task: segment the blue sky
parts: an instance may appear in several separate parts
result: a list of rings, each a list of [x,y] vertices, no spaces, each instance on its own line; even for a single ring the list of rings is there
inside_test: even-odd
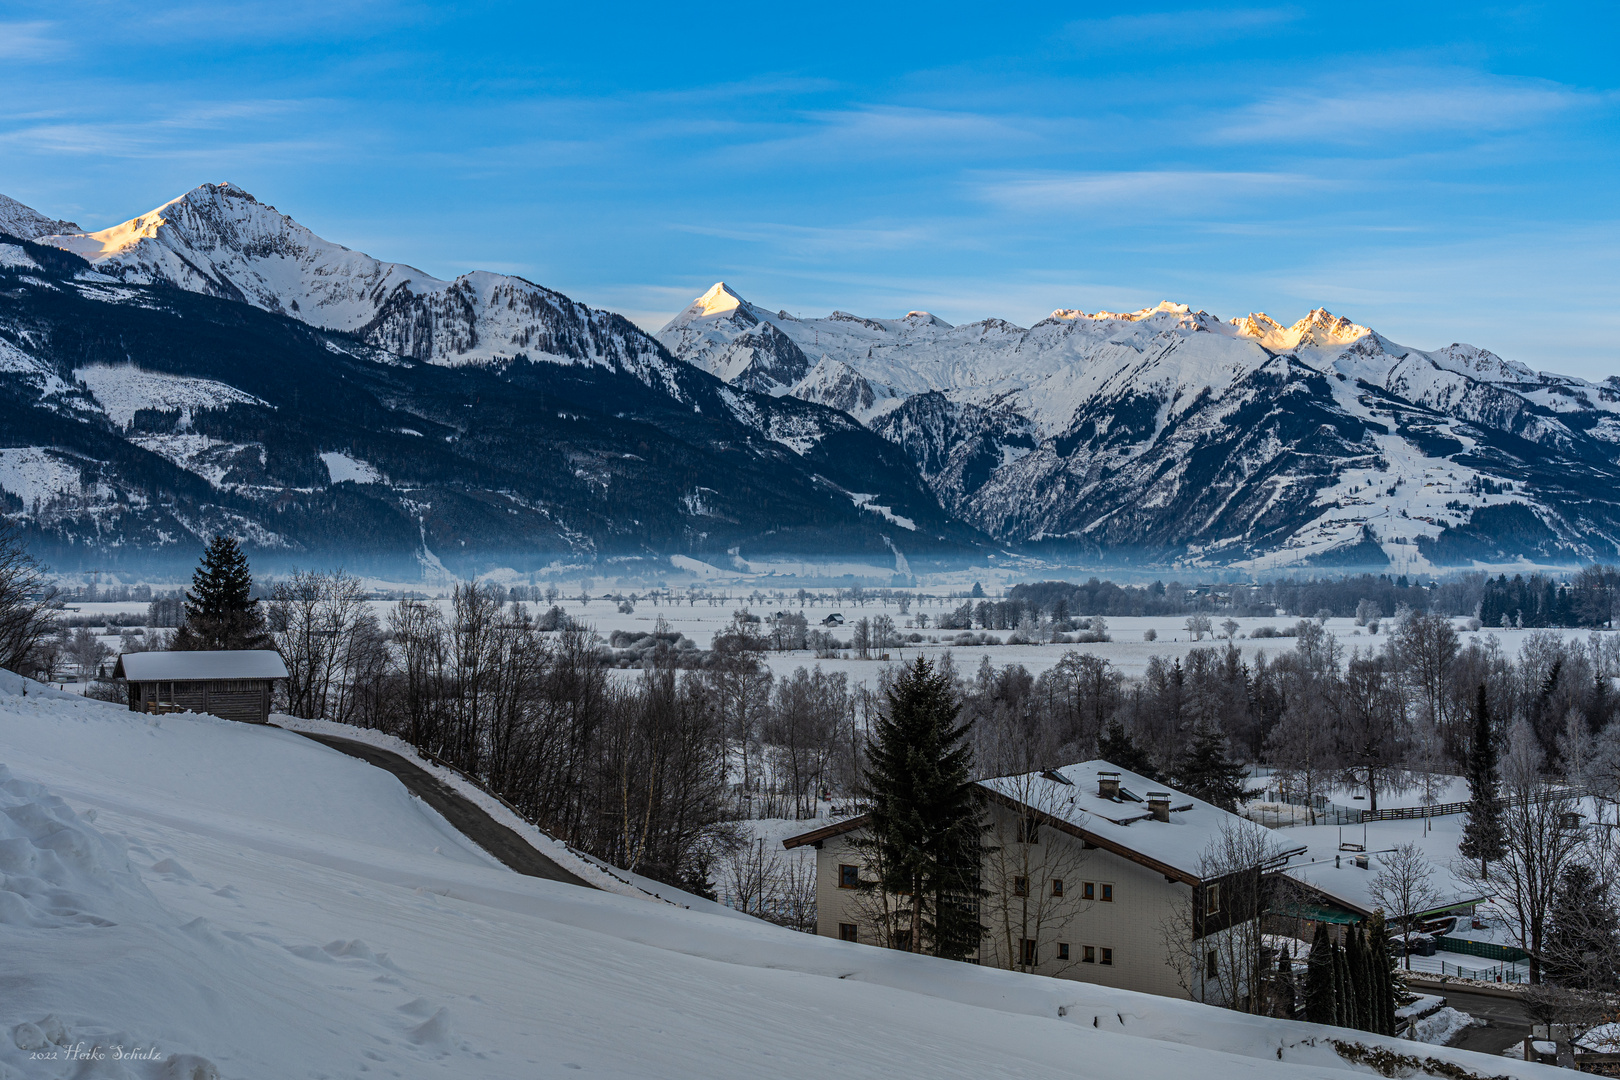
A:
[[[259,5],[5,1],[0,14],[0,192],[93,229],[127,219],[203,181],[230,179],[335,241],[446,276],[473,267],[513,272],[654,326],[719,278],[762,305],[815,315],[837,308],[884,317],[923,307],[956,322],[997,315],[1027,325],[1057,307],[1122,310],[1172,298],[1229,318],[1260,309],[1287,323],[1320,304],[1419,348],[1463,340],[1539,367],[1596,378],[1620,372],[1620,228],[1615,45],[1620,21],[1615,5],[1303,4],[1264,7],[1047,5],[656,5],[421,4],[295,0]]]

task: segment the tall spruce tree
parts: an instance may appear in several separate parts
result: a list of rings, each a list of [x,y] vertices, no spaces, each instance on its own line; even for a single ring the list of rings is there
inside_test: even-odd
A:
[[[1549,925],[1543,944],[1542,968],[1547,977],[1564,986],[1587,991],[1612,991],[1616,985],[1615,961],[1620,955],[1620,921],[1616,917],[1608,886],[1588,863],[1576,862],[1566,867],[1558,881],[1549,915]]]
[[[251,597],[252,578],[248,562],[235,538],[215,534],[194,572],[192,586],[186,594],[184,623],[177,633],[172,647],[177,650],[233,650],[271,647],[259,602]]]
[[[1334,946],[1325,923],[1318,923],[1307,962],[1305,997],[1306,1020],[1314,1023],[1334,1025],[1338,1020],[1337,990],[1335,973]]]
[[[1212,725],[1200,725],[1195,731],[1190,745],[1176,768],[1176,785],[1185,792],[1228,811],[1235,811],[1245,792],[1247,773],[1245,767],[1229,758],[1225,736]]]
[[[1346,969],[1354,1010],[1352,1026],[1364,1030],[1371,1030],[1369,1022],[1372,1011],[1371,988],[1364,939],[1359,926],[1352,925],[1347,933],[1345,943]]]
[[[1472,720],[1472,737],[1467,763],[1467,777],[1470,795],[1459,851],[1465,859],[1479,860],[1482,877],[1488,873],[1488,863],[1502,858],[1504,851],[1504,834],[1497,747],[1487,703],[1486,686],[1479,684]]]
[[[964,740],[969,726],[957,722],[959,706],[950,678],[921,656],[895,680],[868,744],[868,765],[865,778],[871,806],[867,841],[882,876],[877,887],[906,902],[908,929],[905,940],[910,950],[959,959],[974,953],[984,930],[978,919],[979,902],[987,893],[979,885],[986,826],[981,790],[970,780],[971,748]]]
[[[1391,1035],[1395,1033],[1395,1011],[1399,992],[1397,966],[1390,950],[1387,922],[1381,909],[1376,909],[1369,921],[1368,946],[1378,1013],[1378,1025],[1373,1030],[1380,1034]]]
[[[1333,950],[1334,960],[1337,1007],[1337,1026],[1352,1028],[1357,1027],[1357,1012],[1353,984],[1349,976],[1347,950],[1343,944],[1337,944]]]

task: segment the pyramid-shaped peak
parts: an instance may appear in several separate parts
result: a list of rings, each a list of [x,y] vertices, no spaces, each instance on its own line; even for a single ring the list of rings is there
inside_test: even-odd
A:
[[[692,304],[697,313],[706,316],[724,315],[744,305],[746,301],[725,282],[721,281],[716,283]]]

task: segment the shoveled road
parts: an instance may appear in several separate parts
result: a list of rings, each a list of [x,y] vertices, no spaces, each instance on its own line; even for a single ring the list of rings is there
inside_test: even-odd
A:
[[[329,735],[298,732],[306,737],[392,773],[411,791],[444,817],[451,825],[511,869],[519,873],[584,887],[592,887],[541,853],[510,828],[493,819],[486,811],[415,763],[395,753],[362,742]]]
[[[1498,1055],[1509,1045],[1521,1042],[1530,1032],[1530,1021],[1521,1001],[1517,998],[1470,992],[1450,986],[1435,988],[1413,986],[1417,992],[1439,994],[1445,998],[1447,1005],[1487,1022],[1489,1026],[1467,1028],[1450,1046]]]

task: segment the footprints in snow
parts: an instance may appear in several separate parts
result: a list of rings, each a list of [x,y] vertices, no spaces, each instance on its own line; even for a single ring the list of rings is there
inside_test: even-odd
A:
[[[395,1008],[402,1015],[399,1029],[402,1039],[420,1052],[440,1057],[455,1052],[472,1052],[472,1048],[457,1032],[449,1008],[419,996]],[[384,972],[373,978],[371,982],[403,988],[403,982],[394,974],[405,974],[389,959],[388,954],[374,951],[361,939],[344,940],[340,939],[323,946],[303,945],[284,945],[283,949],[295,956],[315,963],[360,969],[381,968]],[[382,1060],[373,1050],[365,1055],[374,1060]]]

